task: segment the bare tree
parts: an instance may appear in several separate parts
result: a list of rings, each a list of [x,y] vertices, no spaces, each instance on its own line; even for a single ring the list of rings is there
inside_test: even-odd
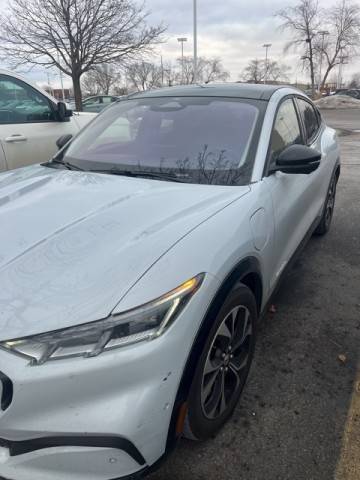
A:
[[[145,91],[145,90],[162,86],[162,71],[160,66],[154,64],[154,63],[142,61],[140,62],[134,63],[127,68],[126,76],[132,88],[138,91]]]
[[[298,4],[292,7],[289,7],[278,12],[277,16],[282,22],[281,28],[291,32],[293,39],[286,44],[285,52],[292,48],[301,51],[302,58],[306,63],[310,72],[311,84],[311,88],[314,96],[315,90],[315,61],[316,51],[314,48],[314,41],[317,31],[320,26],[320,12],[318,4],[318,0],[299,0]]]
[[[326,41],[322,42],[319,39],[315,45],[315,48],[321,56],[325,57],[326,67],[323,78],[321,79],[321,87],[324,88],[330,73],[336,65],[341,65],[345,60],[348,60],[356,54],[360,43],[360,7],[357,5],[346,0],[339,0],[338,3],[329,9],[326,18],[327,24],[326,24],[329,35],[326,36]]]
[[[226,81],[230,75],[223,67],[221,59],[217,58],[211,58],[199,57],[197,64],[197,82],[202,83],[207,83],[215,81]],[[184,71],[183,77],[180,73],[180,78],[183,78],[183,84],[194,84],[194,68],[193,57],[186,57],[177,59],[178,68],[179,72]]]
[[[101,88],[94,78],[93,72],[90,71],[84,75],[81,81],[81,83],[82,95],[89,96],[95,96],[100,94],[101,92]]]
[[[265,75],[264,61],[257,59],[252,59],[249,63],[245,68],[242,73],[240,77],[243,81],[256,84],[263,83]]]
[[[200,61],[198,66],[201,79],[203,83],[209,83],[215,81],[224,81],[228,80],[230,76],[229,72],[224,69],[222,62],[220,58],[210,58],[208,59],[200,57]]]
[[[249,63],[245,68],[240,76],[241,79],[246,82],[260,84],[258,83],[262,83],[266,80],[270,82],[286,82],[290,79],[288,75],[291,67],[279,63],[275,61],[270,61],[266,62],[265,60],[253,59]]]
[[[82,106],[81,84],[80,83],[82,75],[100,64],[122,62],[133,60],[143,53],[150,50],[154,43],[158,41],[165,29],[162,25],[154,26],[146,26],[147,14],[142,3],[139,7],[131,0],[12,0],[7,13],[0,16],[0,37],[2,54],[7,62],[11,58],[16,66],[30,64],[48,67],[55,66],[72,78],[77,110],[81,110]]]
[[[165,62],[162,66],[162,68],[163,84],[170,87],[174,85],[175,85],[181,81],[181,72],[170,62]]]
[[[126,86],[120,85],[115,85],[117,86],[113,87],[114,95],[119,96],[124,96],[129,94],[128,88]]]
[[[83,89],[86,93],[94,95],[103,94],[108,95],[113,87],[114,88],[119,81],[121,77],[120,72],[112,65],[105,64],[96,66],[91,70],[85,74],[82,80],[82,85]]]

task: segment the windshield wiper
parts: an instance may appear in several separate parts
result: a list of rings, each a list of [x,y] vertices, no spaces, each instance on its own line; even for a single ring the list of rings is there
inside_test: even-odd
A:
[[[51,166],[53,164],[57,164],[65,166],[67,169],[71,170],[84,171],[84,169],[76,165],[62,159],[54,158],[48,162],[44,163],[43,165],[47,166]]]
[[[182,183],[186,182],[187,176],[185,175],[181,176],[178,174],[170,173],[156,172],[136,170],[129,170],[113,168],[108,169],[90,170],[92,172],[110,174],[132,177],[139,177],[156,179],[160,180],[178,182]]]

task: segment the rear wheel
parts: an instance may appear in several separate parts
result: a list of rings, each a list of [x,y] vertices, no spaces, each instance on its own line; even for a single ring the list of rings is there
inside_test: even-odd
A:
[[[334,174],[331,181],[328,191],[325,205],[323,213],[319,224],[316,229],[314,233],[317,235],[325,235],[329,230],[331,225],[335,204],[336,192],[337,182],[337,178],[336,174]]]
[[[231,291],[220,310],[210,331],[198,364],[192,385],[188,402],[188,411],[184,431],[186,437],[195,440],[204,440],[214,435],[224,424],[232,413],[239,399],[247,378],[253,357],[255,344],[257,311],[255,298],[250,289],[241,284]]]

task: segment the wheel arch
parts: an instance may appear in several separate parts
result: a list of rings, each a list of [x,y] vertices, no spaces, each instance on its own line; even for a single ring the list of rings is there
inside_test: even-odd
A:
[[[263,283],[260,264],[259,260],[255,257],[250,256],[243,259],[230,271],[221,284],[215,296],[211,302],[207,310],[192,347],[186,363],[174,405],[172,416],[169,427],[166,451],[171,450],[174,446],[181,433],[179,428],[186,415],[186,403],[191,386],[197,364],[198,359],[201,353],[214,318],[230,291],[239,283],[245,284],[254,294],[256,301],[259,315],[260,315],[263,297]]]

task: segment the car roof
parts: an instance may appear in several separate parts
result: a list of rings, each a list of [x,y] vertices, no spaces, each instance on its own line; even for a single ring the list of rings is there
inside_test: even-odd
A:
[[[154,90],[150,90],[143,92],[139,92],[129,95],[130,98],[174,97],[191,96],[227,97],[248,99],[265,100],[265,101],[269,100],[276,91],[282,88],[286,88],[286,86],[280,85],[248,84],[244,83],[216,83],[212,84],[200,84],[181,86],[167,87]]]
[[[85,98],[84,100],[86,100],[94,98],[111,97],[116,97],[113,95],[109,95],[103,94],[105,95],[100,94],[98,95],[93,95]]]

